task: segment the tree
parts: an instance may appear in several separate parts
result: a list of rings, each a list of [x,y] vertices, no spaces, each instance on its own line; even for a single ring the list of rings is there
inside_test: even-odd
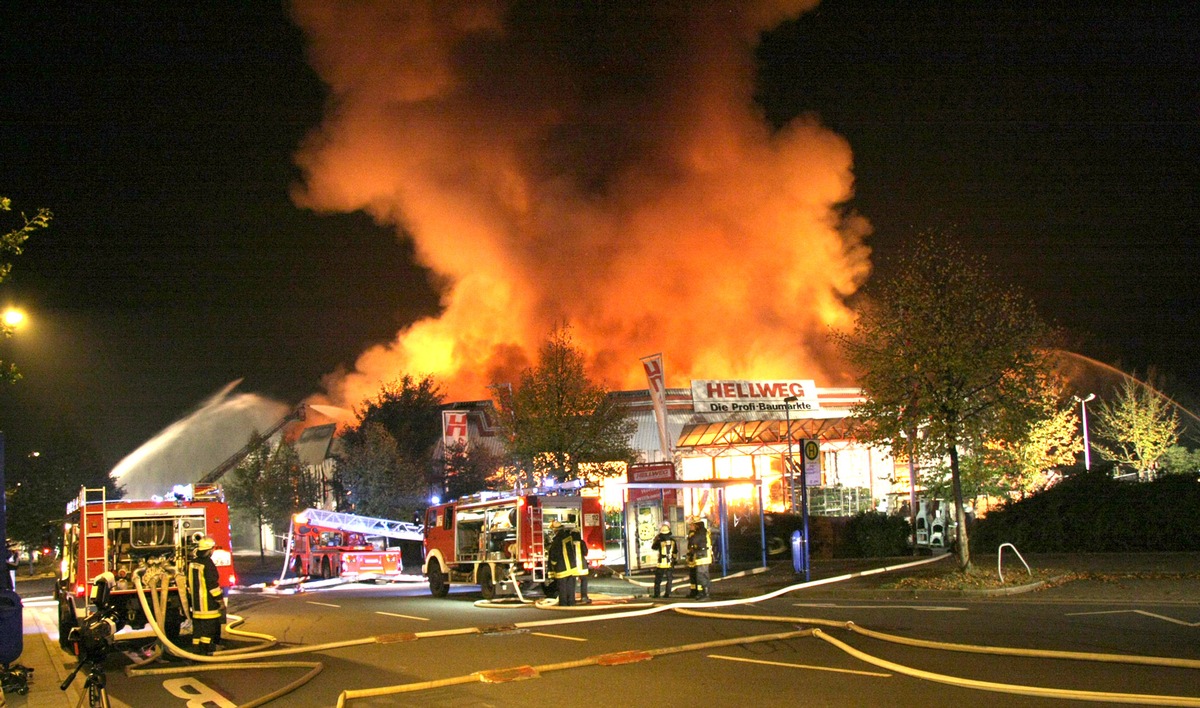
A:
[[[388,430],[381,423],[366,423],[358,429],[358,434],[346,442],[345,449],[339,457],[335,472],[335,481],[353,512],[360,515],[388,519],[407,519],[423,507],[428,488],[424,473],[427,463],[422,467],[412,460],[405,459]]]
[[[26,241],[36,230],[48,227],[53,214],[45,208],[39,210],[31,217],[20,213],[21,224],[0,234],[0,281],[4,280],[11,271],[12,266],[7,259],[21,254]],[[0,382],[14,383],[21,378],[20,372],[13,363],[0,360]],[[0,212],[10,212],[12,208],[10,198],[0,196]],[[6,338],[12,335],[13,327],[6,322],[0,321],[0,333]]]
[[[494,383],[491,388],[498,401],[502,427],[509,443],[509,451],[533,479],[525,480],[534,483],[547,476],[553,476],[560,482],[580,479],[582,463],[633,462],[638,455],[629,442],[636,425],[605,388],[590,380],[586,373],[583,354],[574,346],[568,328],[555,328],[540,350],[537,365],[521,372],[518,387]],[[616,470],[610,466],[593,466],[599,476],[612,476]]]
[[[987,496],[1021,498],[1054,485],[1060,478],[1055,469],[1072,465],[1082,448],[1079,420],[1074,407],[1066,404],[1064,383],[1055,376],[1046,378],[1040,391],[1046,415],[1032,420],[1024,435],[1014,439],[985,439],[964,443],[960,459],[965,499]]]
[[[37,451],[7,457],[7,536],[32,548],[41,546],[51,539],[56,543],[61,537],[66,504],[79,496],[81,488],[106,488],[110,497],[116,496],[116,489],[96,450],[65,421],[60,419],[46,429]],[[53,528],[48,535],[48,526]]]
[[[429,462],[433,448],[441,436],[441,411],[444,395],[440,386],[431,375],[418,380],[407,374],[382,386],[374,398],[366,400],[362,408],[357,410],[358,426],[348,431],[343,437],[349,441],[354,441],[368,424],[380,424],[394,440],[399,454],[407,460]]]
[[[275,534],[286,533],[290,520],[295,513],[316,505],[321,497],[318,482],[302,468],[294,445],[285,440],[273,447],[268,439],[255,431],[250,438],[252,450],[230,474],[230,481],[226,488],[231,505],[240,511],[250,514],[254,520],[260,547],[260,559],[265,559],[265,545],[261,529],[268,526]]]
[[[1177,444],[1182,430],[1178,413],[1172,403],[1155,389],[1158,376],[1151,370],[1144,385],[1131,376],[1125,378],[1114,400],[1101,402],[1096,411],[1096,422],[1094,430],[1095,447],[1100,456],[1121,466],[1134,469],[1142,481],[1153,479],[1157,474],[1160,460],[1169,449]]]
[[[865,422],[859,436],[866,441],[891,448],[897,457],[907,453],[911,444],[918,458],[948,460],[957,528],[957,547],[963,571],[971,566],[960,463],[960,447],[985,439],[1015,441],[1024,438],[1032,422],[1046,415],[1041,379],[1052,369],[1048,347],[1049,332],[1028,300],[1017,289],[996,283],[980,259],[969,257],[954,241],[927,234],[898,263],[895,275],[872,286],[874,298],[861,307],[853,330],[832,335],[850,365],[857,371],[865,400],[853,413]]]
[[[443,392],[433,377],[426,376],[418,380],[409,374],[381,386],[375,398],[366,400],[358,412],[358,425],[345,432],[341,438],[347,451],[339,463],[340,474],[335,472],[334,485],[340,499],[346,498],[360,514],[385,518],[399,518],[422,508],[435,480],[432,456],[434,447],[441,436]],[[364,490],[375,490],[384,496],[377,498]],[[393,496],[389,489],[400,495]]]
[[[229,475],[229,481],[224,487],[231,507],[248,514],[253,518],[260,549],[260,560],[265,560],[265,547],[261,529],[268,523],[271,508],[268,470],[271,453],[269,441],[256,430],[250,437],[251,451]]]
[[[1159,461],[1159,471],[1164,474],[1194,474],[1200,471],[1200,450],[1193,450],[1177,444],[1167,449]]]
[[[469,495],[502,484],[502,469],[507,461],[503,457],[492,452],[480,445],[467,446],[459,443],[445,449],[444,478],[440,487],[448,499]]]

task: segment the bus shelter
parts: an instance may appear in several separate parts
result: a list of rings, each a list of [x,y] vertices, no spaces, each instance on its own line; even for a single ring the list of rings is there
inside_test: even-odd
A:
[[[660,525],[665,522],[671,526],[672,534],[683,541],[687,535],[687,519],[694,516],[703,516],[710,531],[715,553],[714,561],[719,567],[721,578],[729,574],[730,552],[730,517],[727,502],[728,487],[754,484],[757,507],[759,555],[762,567],[767,567],[767,550],[762,480],[756,479],[709,479],[691,481],[671,480],[626,483],[623,495],[625,561],[627,572],[654,567],[650,544]]]

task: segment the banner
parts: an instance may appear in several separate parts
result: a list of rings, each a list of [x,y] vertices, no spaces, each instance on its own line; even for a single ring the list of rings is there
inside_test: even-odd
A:
[[[664,460],[673,461],[673,447],[670,443],[667,427],[667,423],[665,375],[661,353],[641,358],[642,364],[645,370],[659,434],[660,447]]]
[[[464,411],[444,410],[442,414],[443,422],[443,445],[446,450],[456,446],[466,449],[469,439],[468,412]]]

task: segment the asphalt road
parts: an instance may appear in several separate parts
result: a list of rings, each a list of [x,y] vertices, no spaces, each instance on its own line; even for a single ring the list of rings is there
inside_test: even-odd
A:
[[[241,594],[231,597],[231,611],[246,617],[245,629],[274,635],[285,647],[381,636],[389,640],[286,658],[324,664],[317,678],[277,702],[289,706],[333,706],[343,690],[416,684],[520,666],[542,667],[538,678],[514,681],[519,675],[493,674],[498,684],[479,681],[348,701],[348,706],[524,706],[548,704],[690,706],[896,705],[907,706],[954,705],[983,701],[1011,706],[1064,705],[1060,699],[995,693],[907,675],[895,666],[878,666],[808,632],[814,627],[870,657],[926,672],[974,681],[1076,690],[1193,697],[1200,705],[1200,672],[1194,669],[969,653],[906,646],[848,631],[845,622],[899,637],[984,646],[1185,658],[1200,662],[1200,602],[1195,601],[1194,579],[1129,579],[1113,597],[1112,587],[1060,589],[1002,597],[887,598],[866,590],[825,586],[820,592],[797,590],[776,599],[746,604],[707,603],[696,611],[733,617],[696,616],[665,612],[590,621],[599,616],[640,610],[564,610],[476,607],[473,588],[462,588],[443,599],[431,598],[423,585],[356,585],[292,594]],[[120,671],[129,658],[115,653],[106,663],[109,693],[115,706],[239,705],[303,676],[305,668],[269,668],[130,677]],[[602,656],[606,666],[546,667]],[[803,635],[756,642],[747,638],[801,631]],[[428,636],[444,630],[483,628],[465,635]],[[648,651],[665,653],[652,657],[627,652]],[[1138,586],[1153,581],[1154,593]]]

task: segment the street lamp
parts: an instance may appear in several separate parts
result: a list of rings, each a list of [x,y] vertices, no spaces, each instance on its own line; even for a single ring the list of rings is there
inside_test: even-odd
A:
[[[1081,405],[1081,417],[1084,447],[1084,453],[1085,471],[1090,471],[1090,450],[1087,415],[1087,403],[1095,399],[1095,393],[1090,393],[1085,397],[1073,396],[1073,399]]]
[[[16,328],[25,322],[26,316],[23,311],[14,307],[10,307],[5,309],[0,319],[5,327],[10,328]]]

